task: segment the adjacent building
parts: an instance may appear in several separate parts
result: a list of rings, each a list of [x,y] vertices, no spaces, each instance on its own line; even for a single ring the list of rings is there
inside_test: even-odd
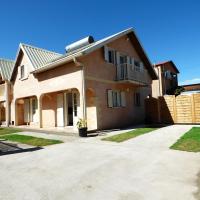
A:
[[[164,62],[158,63],[154,65],[154,69],[158,77],[158,79],[157,80],[153,80],[152,87],[152,96],[156,98],[160,96],[166,95],[170,95],[174,94],[174,90],[177,88],[178,84],[178,77],[179,71],[173,61],[168,61]]]

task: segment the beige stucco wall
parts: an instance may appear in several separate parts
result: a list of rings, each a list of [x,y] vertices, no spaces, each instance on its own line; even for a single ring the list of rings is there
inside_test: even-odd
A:
[[[15,105],[16,99],[18,99],[31,96],[37,96],[38,100],[39,100],[42,94],[55,92],[58,91],[62,91],[75,88],[79,91],[80,94],[82,93],[82,75],[81,68],[77,66],[75,66],[73,62],[66,64],[50,70],[35,75],[33,74],[29,74],[28,78],[24,80],[20,80],[20,76],[17,69],[16,74],[16,76],[13,82],[12,81],[13,87],[13,99],[11,103],[11,121],[15,121]],[[19,66],[24,65],[29,71],[31,70],[31,66],[26,56],[22,56],[22,58],[19,64]],[[44,114],[43,122],[45,125],[46,117],[44,117],[49,115],[52,116],[52,110],[42,112],[43,116]],[[80,108],[79,110],[78,117],[82,117],[83,112]],[[82,99],[82,95],[80,95],[80,98]],[[48,102],[45,103],[48,104]],[[79,106],[82,107],[82,105]],[[47,106],[49,105],[44,105]]]
[[[144,100],[151,92],[151,85],[147,87],[138,87],[138,85],[129,83],[130,84],[120,83],[116,82],[116,66],[112,64],[105,62],[104,55],[104,49],[102,48],[95,51],[89,55],[80,60],[85,64],[86,85],[86,89],[92,89],[96,96],[96,102],[97,124],[97,128],[100,129],[112,128],[125,126],[138,123],[140,122],[144,122],[145,117]],[[135,58],[141,60],[137,53],[127,36],[121,38],[107,45],[107,46],[112,48],[124,54]],[[126,97],[126,107],[120,108],[108,108],[107,101],[107,89],[125,91]],[[134,106],[134,92],[140,91],[141,97],[141,106],[139,107]],[[151,83],[151,79],[149,75],[149,82]]]
[[[177,79],[174,81],[171,80],[164,77],[164,72],[166,71],[170,71],[176,74],[176,72],[170,63],[166,63],[166,64],[161,65],[154,68],[158,76],[158,80],[153,80],[152,83],[152,96],[156,98],[159,96],[161,96],[165,95],[167,91],[173,88],[178,86],[178,79]]]

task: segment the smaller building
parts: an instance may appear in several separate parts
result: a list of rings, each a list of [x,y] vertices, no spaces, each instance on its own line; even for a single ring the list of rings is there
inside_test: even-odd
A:
[[[165,61],[167,62],[158,63],[154,65],[154,69],[158,77],[158,80],[153,80],[152,85],[152,96],[156,98],[156,97],[165,95],[169,95],[173,94],[174,90],[177,88],[178,84],[178,77],[179,71],[173,61]]]
[[[180,93],[183,94],[196,94],[200,93],[200,83],[196,83],[198,84],[194,84],[182,85],[183,89],[184,87],[184,92]]]

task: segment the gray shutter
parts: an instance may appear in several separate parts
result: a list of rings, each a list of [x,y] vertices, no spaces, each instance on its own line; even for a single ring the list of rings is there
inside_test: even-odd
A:
[[[117,80],[120,80],[120,53],[116,51],[116,59],[117,73]]]
[[[131,58],[128,56],[126,57],[127,61],[127,65],[128,63],[130,66],[131,62]]]
[[[121,105],[122,107],[126,107],[126,99],[125,92],[123,90],[121,93]]]
[[[112,94],[112,90],[108,90],[107,96],[108,100],[108,107],[111,108],[113,107],[113,101]]]
[[[135,66],[134,59],[135,58],[131,57],[132,67],[131,65],[131,70],[134,71],[135,70]]]
[[[109,62],[107,61],[109,61],[108,51],[108,47],[106,46],[104,46],[104,57],[105,61]]]
[[[120,53],[116,51],[116,62],[118,66],[120,63]]]

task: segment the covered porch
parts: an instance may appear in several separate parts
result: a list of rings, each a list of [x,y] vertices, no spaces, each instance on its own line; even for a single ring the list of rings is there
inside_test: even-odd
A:
[[[31,96],[18,99],[15,102],[15,125],[23,128],[46,129],[45,130],[68,131],[76,130],[76,124],[79,118],[81,118],[80,99],[80,94],[78,89],[74,88],[70,89],[48,93],[41,94],[40,96]]]

